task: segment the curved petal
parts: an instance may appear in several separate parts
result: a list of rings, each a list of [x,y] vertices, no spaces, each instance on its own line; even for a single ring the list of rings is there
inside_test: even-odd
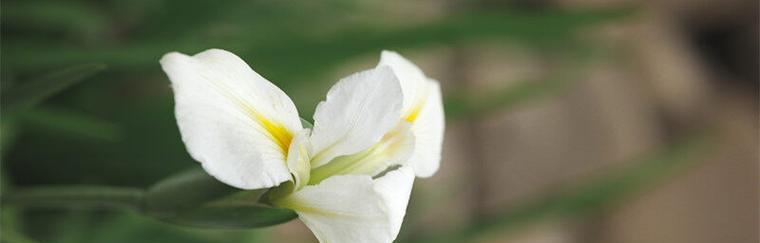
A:
[[[386,67],[380,67],[351,75],[341,80],[331,88],[325,101],[320,102],[316,109],[314,117],[314,126],[311,138],[315,154],[312,159],[312,167],[316,168],[325,164],[338,156],[349,155],[365,150],[376,143],[399,122],[402,100],[402,95],[399,83],[391,70]]]
[[[439,168],[440,164],[445,122],[440,88],[438,82],[434,81],[429,81],[429,93],[424,107],[417,116],[416,120],[413,121],[411,130],[415,137],[414,151],[409,159],[409,163],[413,168],[417,176],[424,177],[431,177]]]
[[[337,176],[329,178],[318,185],[308,186],[274,203],[278,206],[293,209],[298,213],[299,217],[314,234],[320,242],[380,242],[385,243],[392,242],[396,237],[400,229],[405,213],[413,183],[414,175],[410,169],[402,167],[374,180],[370,176],[358,175],[351,175]]]
[[[409,161],[417,176],[424,177],[432,176],[439,169],[444,129],[444,115],[440,87],[437,81],[427,78],[418,67],[397,53],[389,51],[383,51],[378,66],[387,66],[391,68],[399,79],[404,97],[404,102],[402,118],[411,123],[415,139],[414,151]]]
[[[425,92],[425,82],[427,79],[423,72],[414,64],[396,52],[383,50],[377,67],[386,66],[390,67],[400,82],[404,98],[403,99],[403,113],[406,117],[411,110],[422,98]]]
[[[184,142],[191,156],[202,164],[207,172],[221,181],[232,186],[245,189],[253,189],[271,187],[291,179],[286,163],[286,155],[294,133],[302,128],[296,108],[284,92],[252,70],[243,60],[231,53],[223,50],[211,49],[192,56],[174,52],[165,55],[160,62],[171,81],[175,96],[175,111],[178,125]]]

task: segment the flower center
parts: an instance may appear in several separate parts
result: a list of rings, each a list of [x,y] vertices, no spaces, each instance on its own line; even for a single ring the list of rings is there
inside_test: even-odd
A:
[[[349,155],[337,157],[324,165],[311,170],[311,175],[308,184],[311,185],[317,184],[330,176],[348,174],[361,174],[374,175],[381,172],[391,165],[400,163],[410,156],[414,142],[409,126],[407,122],[401,121],[397,127],[386,133],[380,141],[371,147],[363,151]]]

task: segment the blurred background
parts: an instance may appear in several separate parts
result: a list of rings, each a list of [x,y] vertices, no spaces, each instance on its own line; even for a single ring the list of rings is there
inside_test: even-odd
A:
[[[173,0],[39,1],[5,0],[0,5],[2,48],[0,55],[3,111],[1,115],[2,193],[43,185],[96,185],[145,188],[167,176],[198,165],[186,153],[174,121],[172,93],[157,61],[165,52],[178,51],[191,54],[210,48],[224,48],[237,54],[292,97],[303,117],[309,120],[316,105],[335,81],[353,72],[374,67],[382,49],[396,50],[420,65],[429,76],[442,81],[447,119],[442,168],[433,178],[417,180],[398,242],[669,242],[674,243],[725,242],[750,243],[759,241],[758,122],[758,0],[677,0],[655,1],[614,0],[350,1],[203,1]],[[250,230],[204,229],[175,226],[133,213],[109,210],[26,208],[4,203],[0,212],[3,242],[317,242],[298,219],[282,225]]]

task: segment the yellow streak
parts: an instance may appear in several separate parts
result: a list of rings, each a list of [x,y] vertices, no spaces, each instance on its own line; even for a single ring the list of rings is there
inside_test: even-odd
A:
[[[224,96],[243,109],[251,119],[256,122],[267,131],[267,135],[276,143],[281,150],[286,159],[288,151],[293,135],[285,126],[280,123],[274,122],[270,120],[260,113],[253,107],[241,99],[223,83],[217,82],[212,82],[212,86],[217,89]],[[208,78],[209,80],[213,80],[212,78]]]
[[[428,97],[429,87],[421,87],[422,90],[420,94],[418,94],[412,107],[403,115],[403,119],[411,123],[415,121],[419,115],[422,109],[425,105]]]
[[[267,132],[269,136],[279,147],[284,155],[287,155],[289,147],[293,138],[293,134],[283,125],[279,123],[271,121],[252,107],[242,102],[240,104],[249,115],[254,120],[260,124]]]
[[[425,102],[423,101],[421,102],[419,101],[415,103],[415,104],[407,113],[404,117],[405,120],[411,123],[415,121],[419,114]]]
[[[276,142],[282,150],[284,154],[287,154],[293,136],[291,132],[285,128],[282,124],[273,122],[265,117],[259,113],[254,111],[255,113],[253,114],[259,122]]]

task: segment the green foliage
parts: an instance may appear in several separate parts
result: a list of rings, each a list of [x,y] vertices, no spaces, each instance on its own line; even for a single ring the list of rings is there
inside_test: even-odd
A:
[[[266,242],[266,230],[232,230],[210,229],[200,230],[196,228],[191,228],[172,225],[136,214],[127,212],[115,212],[96,214],[86,211],[70,211],[62,215],[48,214],[44,216],[46,220],[59,223],[51,225],[51,237],[38,237],[40,242],[61,243],[78,243],[89,242],[98,243],[102,242],[115,243],[150,242],[173,243],[201,243],[224,242],[247,242],[251,243]],[[18,241],[7,240],[9,243],[13,243]],[[6,240],[5,235],[2,240]]]
[[[41,108],[32,109],[21,113],[20,117],[27,126],[58,131],[65,135],[79,136],[88,139],[92,139],[115,142],[123,137],[123,132],[121,127],[111,122],[89,116],[84,114],[62,109],[46,107],[39,107]]]
[[[106,16],[99,12],[96,6],[77,1],[67,2],[44,0],[46,1],[8,1],[4,3],[3,14],[4,20],[28,31],[43,31],[62,32],[70,34],[73,38],[82,38],[86,41],[103,34],[108,29]]]
[[[632,12],[628,9],[600,9],[602,10],[526,12],[515,11],[507,12],[482,12],[464,13],[424,23],[401,27],[389,27],[372,23],[354,27],[339,28],[327,37],[322,33],[313,33],[306,31],[292,33],[279,31],[284,27],[277,25],[262,26],[254,31],[242,31],[227,38],[212,38],[200,34],[217,29],[218,25],[196,26],[181,43],[175,38],[161,40],[136,38],[125,42],[119,46],[92,51],[77,47],[50,47],[43,44],[12,42],[8,45],[21,45],[27,48],[10,50],[7,65],[23,70],[75,62],[86,62],[95,61],[104,62],[119,70],[141,71],[157,65],[157,58],[171,50],[194,53],[212,46],[231,50],[247,60],[273,81],[287,89],[295,85],[314,81],[312,77],[323,73],[353,57],[386,49],[422,48],[439,44],[451,44],[484,39],[498,39],[516,41],[526,45],[540,47],[553,46],[567,48],[565,42],[578,30],[626,17]],[[198,16],[181,15],[179,19],[163,22],[150,22],[152,29],[156,29],[153,23],[168,24],[187,20],[191,23],[198,20]],[[258,40],[260,31],[265,33],[276,32],[280,38]],[[241,25],[215,15],[211,22],[218,22],[233,26]],[[319,21],[302,24],[309,25],[319,25]],[[161,29],[162,32],[174,32],[179,30]],[[212,8],[222,8],[222,4]]]
[[[52,208],[65,207],[121,208],[134,210],[138,211],[142,209],[143,191],[139,189],[131,188],[96,186],[41,186],[30,188],[14,189],[9,192],[4,192],[2,198],[2,202],[12,205],[20,205],[30,207],[48,207]]]
[[[197,169],[187,171],[160,181],[148,189],[146,195],[146,209],[150,213],[160,217],[173,217],[177,212],[194,208],[214,200],[239,192],[240,190],[229,186],[221,182],[210,176],[201,169]],[[256,201],[259,197],[254,197],[251,201]]]
[[[209,228],[252,228],[269,226],[286,222],[296,218],[295,213],[291,210],[275,208],[261,203],[259,199],[266,190],[242,190],[234,188],[220,182],[200,169],[194,169],[170,177],[157,183],[147,190],[128,188],[96,186],[55,186],[24,188],[3,193],[2,204],[18,205],[26,207],[49,208],[87,208],[126,209],[165,221],[182,225]]]
[[[6,114],[20,110],[29,108],[37,104],[71,86],[80,82],[104,69],[106,65],[100,64],[86,64],[67,68],[49,74],[31,81],[16,85],[15,87],[3,88],[2,99],[2,109]]]
[[[532,80],[521,82],[517,85],[504,88],[499,88],[489,91],[481,91],[479,95],[471,94],[467,92],[462,92],[450,94],[445,98],[444,102],[445,112],[448,119],[473,118],[487,115],[494,111],[504,110],[525,102],[541,98],[559,91],[569,83],[573,81],[571,77],[565,77],[564,79]]]
[[[298,216],[292,210],[277,208],[260,204],[250,203],[242,203],[240,204],[229,204],[231,205],[219,204],[205,205],[201,207],[183,212],[175,217],[163,219],[166,221],[182,225],[207,228],[239,228],[243,229],[265,227],[279,224],[287,222],[296,218]]]
[[[292,210],[274,208],[259,202],[259,198],[267,190],[256,190],[248,191],[236,189],[218,181],[199,168],[169,178],[158,183],[150,188],[146,195],[146,210],[148,214],[165,221],[189,226],[221,228],[247,228],[268,226],[286,222],[295,218],[295,214]]]
[[[24,235],[19,231],[22,231],[18,228],[20,225],[18,218],[19,210],[16,208],[4,206],[0,215],[0,223],[4,226],[0,228],[0,235],[2,235],[0,242],[15,243],[35,243],[36,241]]]

